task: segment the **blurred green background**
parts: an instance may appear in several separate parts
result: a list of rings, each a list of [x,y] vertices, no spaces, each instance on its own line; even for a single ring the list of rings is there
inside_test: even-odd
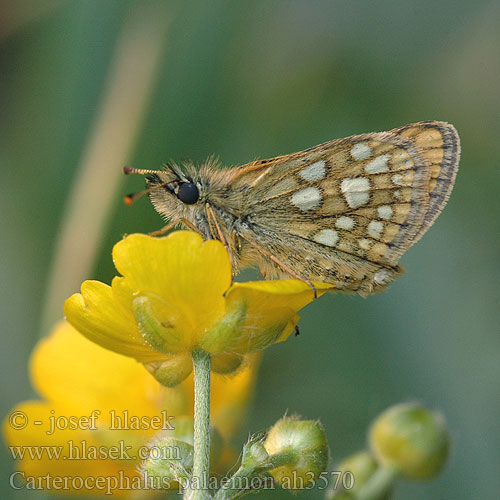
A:
[[[109,282],[114,273],[109,250],[126,233],[156,230],[163,223],[145,198],[131,208],[122,205],[122,194],[141,188],[142,179],[121,177],[122,164],[154,169],[169,159],[202,161],[214,152],[227,166],[300,150],[327,140],[362,132],[380,131],[420,120],[444,120],[455,124],[461,137],[463,154],[457,182],[448,206],[429,233],[401,260],[408,272],[385,293],[365,299],[340,295],[327,296],[309,306],[302,314],[301,335],[267,351],[247,429],[264,430],[287,410],[312,418],[320,418],[328,431],[334,462],[364,446],[368,422],[390,404],[416,399],[445,413],[454,439],[450,459],[441,477],[428,483],[401,482],[395,490],[395,499],[498,498],[500,487],[499,187],[500,183],[500,9],[499,1],[436,1],[431,0],[194,2],[14,0],[0,2],[0,118],[1,308],[2,348],[0,353],[2,417],[16,403],[33,395],[26,368],[32,345],[62,313],[62,300],[87,277]],[[25,491],[15,495],[6,482],[14,463],[1,447],[2,499],[36,498]],[[267,492],[263,498],[292,498],[288,492]],[[322,498],[322,492],[306,491],[299,498]]]

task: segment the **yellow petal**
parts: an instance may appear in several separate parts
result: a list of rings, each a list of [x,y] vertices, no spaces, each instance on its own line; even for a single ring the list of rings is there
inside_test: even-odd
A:
[[[127,408],[132,414],[143,415],[153,415],[158,413],[158,408],[167,407],[169,411],[183,411],[184,407],[179,405],[179,390],[164,388],[144,369],[143,365],[131,358],[108,351],[89,341],[66,322],[61,322],[52,332],[50,336],[41,340],[35,348],[30,361],[30,367],[32,383],[39,393],[48,400],[63,404],[74,412],[89,412],[96,408],[105,413],[112,409],[119,411]]]
[[[307,283],[297,280],[266,280],[241,283],[235,283],[227,293],[226,296],[227,300],[236,300],[236,297],[244,296],[255,308],[286,307],[298,311],[314,299],[314,293],[311,287]],[[313,282],[319,297],[335,286],[327,283]]]
[[[284,329],[283,330],[280,336],[277,338],[276,343],[282,342],[286,340],[290,335],[290,334],[294,332],[298,323],[300,317],[298,314],[294,314],[296,315],[291,316],[288,323]]]
[[[224,310],[223,293],[229,288],[231,280],[231,269],[228,255],[221,243],[217,241],[203,241],[201,236],[189,231],[177,231],[164,238],[154,238],[140,234],[130,235],[115,245],[113,252],[113,258],[117,269],[122,275],[128,287],[136,293],[145,295],[152,294],[161,297],[170,311],[175,311],[185,324],[183,330],[191,335],[185,341],[188,348],[194,347],[204,330],[221,317]]]
[[[314,294],[310,286],[299,280],[273,280],[268,281],[241,283],[234,284],[226,295],[228,309],[233,310],[237,304],[245,303],[247,308],[247,314],[243,334],[235,347],[233,351],[242,353],[255,351],[267,347],[270,343],[285,340],[293,330],[299,318],[296,312],[314,299]],[[314,283],[319,297],[333,286],[332,285],[321,283]]]
[[[133,357],[140,361],[150,361],[161,359],[162,354],[155,351],[148,346],[140,334],[139,330],[131,311],[123,307],[116,299],[110,286],[96,281],[85,281],[82,285],[80,294],[75,294],[66,300],[64,307],[64,312],[68,321],[81,333],[94,342],[110,350]]]

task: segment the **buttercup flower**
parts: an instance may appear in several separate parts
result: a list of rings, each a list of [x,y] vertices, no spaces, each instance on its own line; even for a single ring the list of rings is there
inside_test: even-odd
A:
[[[204,241],[197,233],[186,231],[178,231],[162,238],[154,238],[141,234],[130,235],[115,245],[113,255],[115,266],[122,276],[113,278],[111,286],[95,281],[87,281],[82,284],[81,294],[75,294],[66,301],[64,310],[68,321],[86,337],[104,347],[134,358],[143,363],[164,385],[174,386],[186,378],[192,370],[191,351],[199,348],[212,356],[212,370],[221,373],[229,373],[238,368],[245,354],[261,350],[276,342],[284,341],[293,331],[299,318],[297,311],[313,300],[313,291],[306,283],[296,280],[263,281],[231,284],[232,278],[229,256],[219,241]],[[319,296],[332,285],[314,283]]]
[[[30,368],[33,385],[43,399],[23,402],[13,408],[3,424],[4,438],[18,462],[17,471],[10,477],[14,488],[41,488],[65,495],[105,496],[108,491],[119,497],[134,496],[136,488],[147,487],[137,468],[147,454],[155,436],[163,429],[176,428],[171,431],[175,437],[178,429],[182,430],[192,417],[193,382],[191,378],[175,388],[164,387],[146,372],[141,365],[132,359],[101,348],[86,339],[67,323],[62,321],[48,337],[40,341],[31,357]],[[214,375],[212,385],[215,392],[238,395],[234,398],[214,398],[212,409],[212,424],[226,439],[230,438],[245,411],[253,386],[258,362],[254,355],[246,361],[245,367],[232,377]],[[227,460],[231,453],[226,443],[220,461]]]

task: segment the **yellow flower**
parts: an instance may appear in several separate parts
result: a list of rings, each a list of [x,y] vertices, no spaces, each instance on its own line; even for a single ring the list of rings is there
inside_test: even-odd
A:
[[[130,358],[106,350],[87,340],[67,323],[63,322],[57,326],[49,337],[39,342],[31,357],[30,368],[33,385],[43,399],[22,402],[11,411],[3,425],[4,438],[13,454],[19,460],[17,470],[10,478],[14,488],[44,488],[54,493],[104,496],[108,490],[121,497],[134,496],[134,489],[145,487],[137,469],[159,427],[186,427],[186,420],[192,417],[193,386],[191,377],[176,388],[166,388],[149,375],[140,364]],[[246,366],[233,377],[214,376],[212,384],[215,393],[237,394],[238,398],[215,399],[212,408],[212,423],[227,440],[236,428],[252,392],[258,361],[254,355],[248,359]],[[221,460],[227,460],[230,452],[226,445]],[[24,451],[24,459],[19,455]]]
[[[81,294],[75,294],[66,301],[64,310],[68,321],[86,337],[104,347],[134,358],[143,363],[165,385],[174,386],[186,378],[191,371],[191,352],[198,347],[212,356],[212,370],[221,373],[229,373],[237,368],[245,354],[261,350],[274,343],[285,340],[293,331],[299,318],[297,311],[313,300],[313,291],[306,283],[296,280],[263,281],[231,284],[232,278],[229,256],[219,241],[204,241],[198,234],[187,231],[177,231],[164,238],[154,238],[140,234],[129,235],[114,246],[113,255],[115,266],[122,276],[114,278],[111,286],[95,281],[87,281],[82,284]],[[332,285],[315,283],[319,295],[328,290]]]

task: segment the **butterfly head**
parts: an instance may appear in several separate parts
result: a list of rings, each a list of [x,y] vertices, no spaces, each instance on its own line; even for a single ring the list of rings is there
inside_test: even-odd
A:
[[[156,171],[150,170],[141,170],[128,167],[124,167],[124,174],[130,174],[137,173],[146,175],[146,182],[147,188],[144,190],[125,197],[125,203],[130,204],[136,199],[144,194],[148,194],[155,209],[164,217],[170,219],[178,219],[182,217],[192,220],[195,212],[201,210],[202,202],[204,198],[203,187],[195,169],[189,166],[184,170],[174,164],[166,164],[163,170]]]

